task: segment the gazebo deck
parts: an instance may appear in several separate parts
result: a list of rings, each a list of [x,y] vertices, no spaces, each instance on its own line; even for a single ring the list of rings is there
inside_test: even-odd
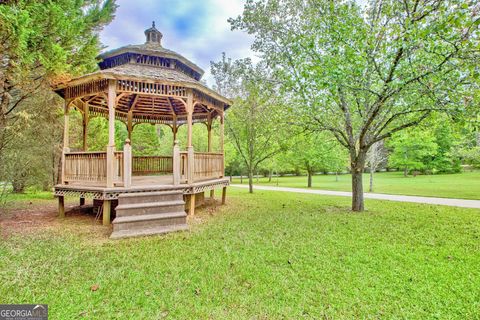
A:
[[[120,194],[131,193],[159,191],[182,190],[185,195],[200,193],[206,191],[227,187],[230,182],[229,178],[223,178],[209,179],[176,185],[173,184],[173,175],[164,175],[160,176],[138,176],[132,177],[132,182],[131,186],[127,188],[123,186],[115,186],[111,188],[107,188],[104,184],[96,183],[75,182],[68,184],[55,185],[55,194],[58,196],[78,196],[84,198],[91,198],[101,200],[112,200],[117,199]]]

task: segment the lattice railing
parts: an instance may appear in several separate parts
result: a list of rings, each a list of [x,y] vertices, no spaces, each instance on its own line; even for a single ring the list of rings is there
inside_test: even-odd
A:
[[[167,174],[173,174],[173,157],[169,156],[134,156],[132,160],[132,175],[144,175]]]

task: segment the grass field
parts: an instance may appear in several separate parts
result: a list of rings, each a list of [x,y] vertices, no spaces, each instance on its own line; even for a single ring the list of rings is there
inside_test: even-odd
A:
[[[457,174],[431,175],[423,175],[415,177],[404,177],[402,172],[384,172],[375,174],[374,185],[374,192],[378,193],[408,195],[428,196],[450,198],[473,199],[480,199],[480,171],[474,171]],[[339,176],[339,181],[336,180],[334,175],[317,175],[313,177],[313,189],[319,189],[341,191],[351,191],[351,176],[347,174]],[[278,178],[278,186],[286,187],[307,188],[307,176],[288,176]],[[254,184],[277,186],[277,178],[274,177],[270,183],[267,178],[254,179]],[[368,192],[369,175],[365,174],[363,178],[364,184],[364,190]],[[234,179],[234,183],[240,183],[240,179]],[[248,183],[247,179],[243,179],[243,183]]]
[[[69,217],[46,228],[38,228],[34,232],[18,233],[3,238],[0,244],[0,295],[2,303],[48,303],[52,319],[305,319],[381,318],[430,319],[480,319],[480,227],[479,210],[367,200],[368,211],[360,214],[348,211],[350,199],[343,198],[258,191],[252,195],[243,190],[229,188],[228,204],[215,211],[211,208],[198,210],[198,215],[190,221],[191,231],[164,236],[115,241],[105,239],[109,230],[99,225],[93,226],[91,220]]]

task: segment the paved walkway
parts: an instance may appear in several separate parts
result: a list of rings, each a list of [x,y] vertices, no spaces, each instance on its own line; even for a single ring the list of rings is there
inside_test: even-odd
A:
[[[469,208],[475,208],[480,209],[480,200],[470,200],[447,198],[424,197],[418,196],[393,195],[387,194],[369,193],[365,193],[364,197],[368,199],[373,199],[393,201],[417,203],[460,207]],[[275,191],[312,194],[335,196],[351,197],[351,192],[320,190],[295,188],[263,186],[254,185],[254,189],[259,190]],[[231,184],[232,187],[248,188],[248,185]]]

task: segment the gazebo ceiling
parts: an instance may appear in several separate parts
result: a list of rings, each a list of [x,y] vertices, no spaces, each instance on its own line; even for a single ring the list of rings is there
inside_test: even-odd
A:
[[[197,122],[204,121],[217,117],[231,105],[231,101],[205,86],[199,81],[204,71],[193,63],[177,53],[162,47],[161,42],[163,36],[154,26],[144,32],[148,41],[144,45],[128,46],[110,51],[101,55],[100,70],[57,85],[53,89],[68,101],[73,103],[83,112],[87,105],[92,115],[108,116],[107,98],[108,84],[114,80],[117,94],[116,105],[116,117],[121,120],[126,120],[129,113],[133,116],[133,122],[164,123],[169,124],[174,123],[181,124],[185,122],[187,117],[186,105],[189,93],[193,98],[193,121]]]
[[[118,99],[116,107],[116,118],[123,121],[127,121],[128,111],[132,111],[132,119],[134,123],[146,123],[169,124],[175,123],[178,125],[186,123],[187,117],[186,102],[180,98],[170,97],[123,93]],[[105,95],[93,95],[76,100],[74,104],[80,111],[85,112],[85,106],[88,101],[89,112],[91,116],[108,116],[108,107]],[[193,122],[206,122],[219,116],[222,110],[211,106],[205,103],[196,102],[194,106],[193,117]]]

